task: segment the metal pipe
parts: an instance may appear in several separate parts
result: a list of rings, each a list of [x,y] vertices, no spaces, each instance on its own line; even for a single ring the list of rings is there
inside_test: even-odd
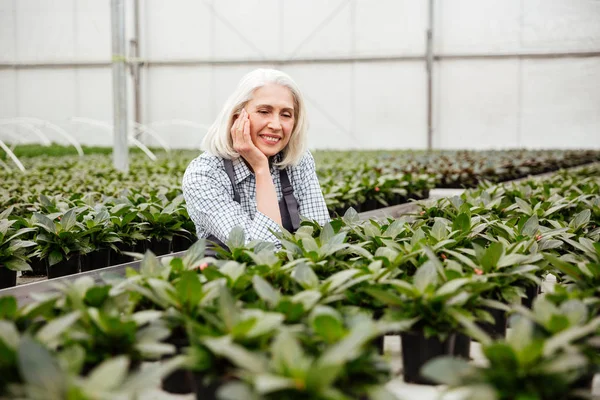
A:
[[[140,31],[139,8],[139,0],[134,0],[134,37],[130,41],[130,52],[132,60],[130,63],[130,71],[132,76],[134,89],[134,119],[136,123],[140,124],[142,123],[141,108],[141,96],[140,92],[141,78],[141,67],[140,69],[141,62],[139,58],[140,56]]]
[[[433,47],[434,12],[434,0],[429,0],[429,12],[428,27],[426,33],[426,60],[427,82],[427,149],[430,151],[433,147],[433,80],[432,80],[434,60]]]
[[[112,39],[112,64],[114,129],[113,144],[113,162],[116,169],[127,173],[129,169],[128,150],[128,129],[127,106],[127,89],[126,72],[127,62],[125,54],[125,0],[112,0],[111,5]]]
[[[145,66],[151,67],[166,66],[215,66],[258,65],[270,64],[277,65],[320,64],[340,64],[362,62],[366,63],[389,62],[407,62],[426,61],[426,55],[407,55],[375,56],[328,58],[307,58],[290,60],[280,59],[236,59],[224,60],[192,59],[168,59],[138,60]],[[549,52],[543,53],[456,53],[438,54],[433,56],[434,61],[461,60],[484,60],[507,59],[552,59],[575,58],[593,58],[600,57],[600,50],[590,51],[553,53]],[[90,61],[78,62],[67,61],[63,62],[52,62],[0,63],[0,69],[49,69],[72,68],[98,68],[112,66],[111,62],[99,61]]]

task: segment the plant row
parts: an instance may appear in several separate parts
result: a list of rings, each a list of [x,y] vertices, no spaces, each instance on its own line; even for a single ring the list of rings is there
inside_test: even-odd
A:
[[[17,398],[112,398],[118,393],[131,395],[152,384],[148,379],[163,378],[163,388],[172,392],[195,392],[198,398],[247,399],[392,399],[384,385],[392,378],[388,361],[381,357],[381,336],[399,332],[403,346],[403,377],[408,382],[426,383],[439,382],[471,391],[471,398],[573,399],[588,395],[591,379],[600,364],[599,342],[600,326],[600,180],[597,167],[509,185],[486,184],[459,197],[426,202],[419,213],[409,218],[362,222],[353,209],[322,227],[307,220],[298,232],[281,234],[281,249],[265,242],[245,242],[242,230],[234,230],[217,259],[204,257],[202,241],[196,242],[182,258],[165,257],[159,260],[147,252],[139,271],[129,270],[126,277],[106,276],[102,285],[84,277],[50,295],[38,296],[36,302],[18,309],[13,298],[2,298],[0,336],[2,390]],[[466,364],[471,339],[479,340],[488,363],[484,368]],[[550,273],[558,279],[553,292],[538,296],[541,280]],[[163,360],[151,369],[140,372],[140,363],[151,360]],[[506,336],[506,320],[511,317],[512,335]],[[452,359],[435,357],[451,354]]]

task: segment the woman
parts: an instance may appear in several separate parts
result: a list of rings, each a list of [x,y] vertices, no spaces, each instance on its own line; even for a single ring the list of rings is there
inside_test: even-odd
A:
[[[282,227],[292,232],[298,229],[301,216],[323,224],[329,221],[329,216],[316,174],[314,160],[307,148],[307,125],[305,104],[298,86],[288,75],[280,71],[269,69],[257,69],[243,77],[234,93],[230,96],[202,143],[204,153],[192,161],[185,172],[182,185],[189,215],[195,224],[198,238],[205,238],[223,247],[233,227],[240,226],[244,229],[246,242],[253,240],[269,241],[278,245],[279,241],[272,232],[280,232]]]

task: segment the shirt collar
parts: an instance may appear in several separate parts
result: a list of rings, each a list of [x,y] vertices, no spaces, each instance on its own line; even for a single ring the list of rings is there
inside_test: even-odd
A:
[[[249,177],[253,173],[243,160],[241,156],[237,158],[232,160],[232,163],[234,168],[234,172],[235,184],[238,184]],[[271,161],[271,171],[274,167],[273,164],[281,161],[284,155],[280,152],[273,157]]]

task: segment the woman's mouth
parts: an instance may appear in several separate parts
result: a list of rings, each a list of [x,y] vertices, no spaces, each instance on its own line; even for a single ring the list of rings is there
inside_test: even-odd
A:
[[[262,140],[267,144],[269,144],[269,145],[278,143],[281,139],[281,138],[277,136],[263,135],[259,135]]]

